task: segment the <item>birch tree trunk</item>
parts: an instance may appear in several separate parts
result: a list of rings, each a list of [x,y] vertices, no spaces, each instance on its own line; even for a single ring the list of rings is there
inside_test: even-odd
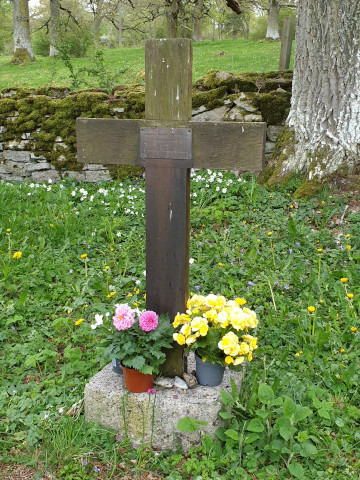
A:
[[[360,165],[360,0],[300,0],[298,7],[296,36],[295,63],[292,100],[288,123],[294,131],[295,139],[295,151],[282,165],[282,175],[292,172],[307,172],[306,179],[323,181],[336,171],[353,172],[355,165]]]
[[[280,4],[280,0],[269,0],[268,25],[267,26],[266,39],[274,40],[278,40],[280,38],[279,31],[279,16]]]
[[[60,16],[60,0],[50,0],[50,20],[49,25],[50,43],[50,47],[49,56],[56,56],[59,52],[57,48],[59,43]]]
[[[197,0],[195,4],[194,16],[193,33],[193,40],[197,42],[201,42],[202,40],[202,27],[203,17],[204,1],[202,0]]]
[[[14,55],[11,61],[13,63],[23,63],[29,60],[34,61],[35,59],[32,49],[31,42],[29,20],[29,9],[28,0],[12,0],[13,6],[13,25],[14,47]]]

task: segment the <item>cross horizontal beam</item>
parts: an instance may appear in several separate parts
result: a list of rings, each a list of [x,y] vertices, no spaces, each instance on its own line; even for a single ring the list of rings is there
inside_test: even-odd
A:
[[[264,150],[266,129],[266,123],[218,122],[182,122],[178,124],[173,121],[166,123],[165,121],[143,120],[97,119],[77,118],[77,143],[78,161],[82,163],[97,163],[119,165],[148,165],[146,158],[141,158],[140,151],[140,128],[162,127],[190,129],[192,133],[192,160],[185,160],[184,168],[234,170],[250,172],[257,172],[263,169]],[[173,162],[168,160],[160,166],[174,167]]]

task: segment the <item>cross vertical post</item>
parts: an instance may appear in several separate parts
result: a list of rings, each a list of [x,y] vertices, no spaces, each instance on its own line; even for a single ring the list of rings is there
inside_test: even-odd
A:
[[[146,43],[145,56],[146,87],[145,96],[145,119],[160,123],[162,127],[168,123],[170,128],[160,130],[164,133],[165,143],[151,156],[160,158],[145,160],[146,198],[146,307],[160,313],[168,313],[172,321],[177,312],[185,312],[189,286],[189,267],[190,183],[191,147],[190,143],[190,163],[175,158],[176,154],[166,160],[167,146],[176,131],[185,135],[190,134],[186,128],[191,117],[192,43],[187,39],[169,39],[160,41],[151,40]],[[170,376],[179,375],[183,372],[183,351],[176,345],[168,354],[163,373]],[[191,142],[191,137],[184,140]]]

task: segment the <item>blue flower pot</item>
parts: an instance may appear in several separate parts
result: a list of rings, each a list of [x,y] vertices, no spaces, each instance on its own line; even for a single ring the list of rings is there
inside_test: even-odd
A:
[[[121,374],[122,376],[123,372],[121,366],[121,360],[117,359],[112,359],[112,363],[113,371],[118,374]]]
[[[199,385],[215,386],[220,385],[223,379],[224,371],[225,371],[225,367],[217,363],[212,363],[208,361],[203,362],[202,358],[195,354],[196,364],[196,375]]]

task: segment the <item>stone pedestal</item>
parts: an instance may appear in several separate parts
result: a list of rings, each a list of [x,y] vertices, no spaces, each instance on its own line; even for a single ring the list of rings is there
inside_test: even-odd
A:
[[[152,433],[152,444],[154,449],[174,449],[180,445],[184,452],[194,445],[199,445],[201,437],[206,433],[213,437],[217,428],[223,425],[218,413],[222,406],[220,390],[231,392],[230,375],[234,380],[239,392],[243,373],[226,370],[222,384],[216,387],[196,386],[192,389],[184,390],[175,387],[169,388],[156,387],[156,394],[140,393],[130,393],[125,389],[123,376],[113,372],[111,363],[91,379],[85,388],[84,400],[86,421],[96,423],[119,432],[119,440],[123,440],[125,436],[125,430],[133,446],[140,446],[142,441],[149,445]],[[197,432],[182,432],[176,429],[179,420],[188,417],[207,422],[206,426],[200,426]],[[188,371],[192,372],[194,368],[194,360],[190,358]]]

